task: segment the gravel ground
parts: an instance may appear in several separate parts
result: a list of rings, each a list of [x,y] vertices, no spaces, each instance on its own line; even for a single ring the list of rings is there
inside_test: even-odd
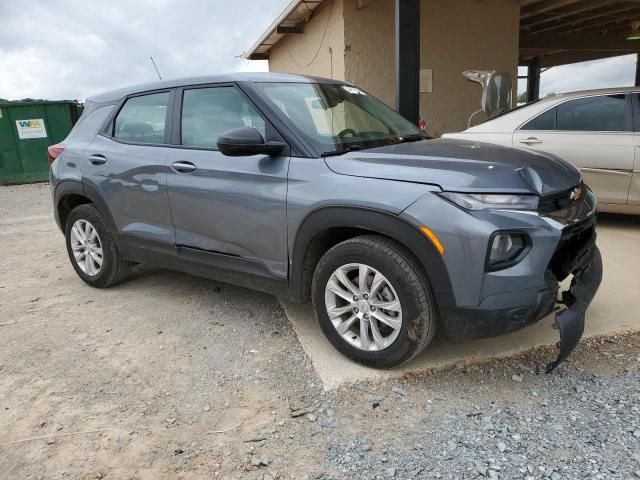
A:
[[[138,267],[128,282],[105,291],[84,286],[69,265],[62,238],[51,218],[48,186],[0,187],[0,479],[210,479],[214,478],[281,479],[467,478],[640,479],[640,334],[585,341],[568,364],[549,376],[537,370],[553,353],[543,350],[505,361],[476,365],[459,365],[450,371],[431,372],[397,381],[360,384],[324,393],[276,298],[240,288],[157,269]]]
[[[329,444],[326,451],[327,460],[348,478],[538,478],[565,479],[588,478],[640,478],[640,361],[638,337],[628,336],[588,342],[570,364],[550,376],[537,372],[547,352],[532,353],[520,359],[480,366],[460,366],[455,370],[412,379],[399,386],[400,395],[387,387],[366,386],[353,396],[363,405],[359,418],[371,428],[361,428],[360,433]]]

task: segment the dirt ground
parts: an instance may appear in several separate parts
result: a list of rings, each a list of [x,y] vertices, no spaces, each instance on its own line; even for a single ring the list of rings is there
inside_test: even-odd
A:
[[[127,282],[107,290],[94,290],[81,282],[70,267],[62,236],[53,222],[48,185],[0,187],[0,479],[174,479],[246,478],[251,479],[440,478],[640,478],[640,338],[636,335],[585,342],[566,366],[548,377],[536,369],[551,352],[535,352],[512,360],[427,373],[391,382],[362,384],[324,393],[277,300],[269,295],[172,272],[140,266]],[[551,454],[541,445],[555,445]]]

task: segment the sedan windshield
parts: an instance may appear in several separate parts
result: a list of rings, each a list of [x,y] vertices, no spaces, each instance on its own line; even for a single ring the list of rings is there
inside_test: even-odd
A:
[[[340,154],[349,151],[381,146],[408,141],[421,140],[427,138],[418,128],[380,101],[355,87],[343,84],[297,83],[259,83],[258,87],[265,97],[283,113],[297,130],[322,155]]]

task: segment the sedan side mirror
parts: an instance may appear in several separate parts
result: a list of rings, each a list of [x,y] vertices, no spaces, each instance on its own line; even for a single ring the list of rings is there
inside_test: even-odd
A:
[[[225,155],[230,156],[248,156],[261,154],[274,155],[280,154],[286,145],[280,142],[270,142],[266,143],[259,131],[254,128],[248,127],[240,127],[242,128],[233,129],[223,133],[219,138],[217,144],[219,151]]]

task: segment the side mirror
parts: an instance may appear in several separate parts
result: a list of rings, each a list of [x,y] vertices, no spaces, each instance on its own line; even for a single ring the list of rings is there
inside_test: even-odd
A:
[[[280,154],[286,145],[280,142],[270,142],[266,143],[259,131],[254,128],[248,127],[240,127],[242,128],[233,129],[223,133],[219,138],[217,144],[219,151],[225,155],[230,156],[248,156],[261,154],[272,155]]]

